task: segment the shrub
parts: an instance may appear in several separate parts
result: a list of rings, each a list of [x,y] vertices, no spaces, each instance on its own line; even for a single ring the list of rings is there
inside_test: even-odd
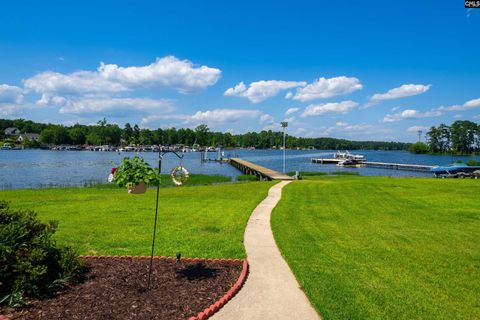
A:
[[[70,280],[77,280],[84,267],[74,250],[67,247],[57,247],[51,236],[56,232],[57,222],[42,223],[38,220],[35,212],[15,210],[11,209],[6,201],[0,201],[0,302],[15,307],[25,304],[25,297],[45,297],[61,288]]]
[[[121,187],[128,187],[138,185],[141,181],[148,185],[158,185],[160,180],[157,172],[142,158],[136,156],[131,159],[129,157],[125,157],[123,161],[121,166],[116,169],[114,177],[114,181]]]
[[[473,160],[469,160],[467,163],[468,166],[480,166],[480,161],[475,160],[471,159]]]
[[[422,142],[417,142],[409,146],[409,152],[416,154],[424,154],[429,152],[430,150],[428,145]]]

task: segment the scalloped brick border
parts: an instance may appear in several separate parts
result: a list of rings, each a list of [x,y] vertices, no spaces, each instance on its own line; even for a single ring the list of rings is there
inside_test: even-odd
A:
[[[240,276],[237,281],[232,287],[224,296],[195,316],[188,318],[188,320],[203,320],[207,319],[222,308],[225,304],[235,296],[242,287],[247,278],[249,265],[247,260],[243,260],[242,272],[241,272]]]
[[[247,259],[221,259],[213,258],[215,259],[201,258],[182,258],[183,261],[196,262],[208,261],[217,262],[242,262],[242,270],[240,276],[235,283],[229,290],[229,291],[218,300],[206,308],[195,316],[189,317],[188,320],[203,320],[207,319],[217,312],[229,301],[235,296],[242,287],[247,278],[249,265]],[[148,256],[113,256],[105,255],[93,256],[85,255],[79,257],[86,259],[116,259],[120,260],[125,259],[139,259],[146,260],[151,258]],[[154,256],[154,260],[170,260],[175,261],[176,257],[158,256]],[[0,315],[0,320],[9,320],[7,316]]]

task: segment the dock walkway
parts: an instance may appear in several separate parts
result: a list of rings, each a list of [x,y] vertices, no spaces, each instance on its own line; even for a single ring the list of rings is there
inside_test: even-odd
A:
[[[433,166],[425,165],[412,164],[392,163],[377,162],[365,161],[360,161],[360,164],[367,167],[372,167],[390,169],[399,170],[416,171],[429,172]],[[345,159],[311,158],[312,163],[323,164],[337,164]]]
[[[270,169],[264,167],[248,161],[237,158],[230,158],[229,163],[241,171],[245,174],[249,174],[254,175],[258,177],[262,180],[293,180],[293,177],[287,175]]]

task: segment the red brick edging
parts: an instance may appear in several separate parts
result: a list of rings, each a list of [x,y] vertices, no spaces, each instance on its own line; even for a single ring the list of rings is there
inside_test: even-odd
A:
[[[240,276],[237,281],[232,287],[224,296],[195,316],[189,318],[188,320],[204,320],[208,318],[218,311],[231,299],[236,295],[243,285],[246,280],[248,272],[248,260],[243,260],[242,272],[241,272]],[[219,259],[222,260],[229,260],[227,259]]]
[[[236,295],[243,285],[247,277],[249,264],[246,259],[217,259],[195,258],[183,258],[182,256],[181,260],[191,262],[214,261],[223,262],[243,262],[240,276],[235,283],[225,295],[195,316],[189,317],[188,320],[203,320],[207,319],[222,308],[226,303]],[[150,259],[150,256],[111,256],[107,255],[91,256],[79,256],[85,259],[102,259],[106,258],[113,259]],[[176,260],[176,257],[154,256],[154,260]],[[9,320],[9,318],[3,315],[0,315],[0,320]]]

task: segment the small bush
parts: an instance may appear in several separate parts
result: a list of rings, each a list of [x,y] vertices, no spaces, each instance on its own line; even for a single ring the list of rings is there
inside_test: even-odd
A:
[[[25,297],[45,297],[61,288],[70,280],[77,280],[83,269],[82,263],[73,249],[66,247],[57,247],[52,238],[57,226],[56,222],[43,223],[38,220],[35,212],[14,210],[10,208],[7,202],[0,200],[0,303],[15,307],[25,304]]]
[[[417,142],[409,146],[409,152],[416,154],[425,154],[429,152],[430,150],[429,146],[426,144],[422,142]]]
[[[471,159],[473,160],[469,160],[467,163],[468,166],[480,166],[480,161],[475,160]]]

